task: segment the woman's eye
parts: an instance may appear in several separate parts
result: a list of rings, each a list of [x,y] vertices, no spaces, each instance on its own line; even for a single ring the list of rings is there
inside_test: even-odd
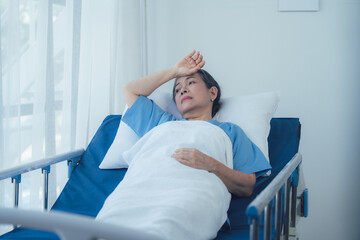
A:
[[[196,82],[193,81],[190,81],[189,84],[190,85]]]
[[[175,93],[178,93],[179,91],[179,89],[177,89],[176,88]]]

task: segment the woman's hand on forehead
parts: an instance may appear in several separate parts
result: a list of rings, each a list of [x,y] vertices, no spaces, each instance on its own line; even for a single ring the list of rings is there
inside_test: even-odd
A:
[[[186,56],[177,63],[174,66],[176,72],[176,76],[179,77],[187,76],[192,74],[196,72],[200,69],[206,64],[201,53],[194,50]]]

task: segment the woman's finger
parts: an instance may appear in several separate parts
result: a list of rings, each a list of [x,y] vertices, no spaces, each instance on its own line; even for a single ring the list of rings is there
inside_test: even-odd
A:
[[[203,57],[200,53],[200,56],[195,60],[196,64],[198,64],[202,61]]]
[[[173,155],[172,156],[173,158],[178,159],[182,159],[189,160],[190,158],[189,153],[189,149],[188,149],[182,148],[184,149],[177,149]]]
[[[187,148],[178,148],[180,149],[176,149],[175,152],[175,153],[186,152],[187,152],[191,149]]]
[[[186,57],[192,58],[195,53],[196,53],[196,50],[192,50]]]
[[[190,63],[193,63],[194,61],[194,53],[196,57],[196,50],[192,50],[186,57],[185,55],[185,59]]]
[[[196,61],[199,57],[200,53],[199,52],[195,52],[197,53],[192,57],[195,62],[196,62]]]
[[[179,153],[175,153],[171,156],[175,158],[179,158],[188,159],[189,158],[189,154],[185,152],[177,152]]]
[[[198,64],[198,68],[200,69],[204,67],[205,63],[205,61],[202,61],[202,62]]]
[[[194,167],[190,164],[192,163],[190,162],[185,159],[180,158],[175,160],[179,161],[178,162],[184,165],[191,167]]]

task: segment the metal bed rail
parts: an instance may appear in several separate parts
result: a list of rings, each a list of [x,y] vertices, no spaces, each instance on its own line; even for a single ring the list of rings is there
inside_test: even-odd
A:
[[[139,231],[132,229],[128,229],[120,226],[94,220],[94,218],[82,215],[57,211],[44,212],[32,210],[27,210],[15,208],[0,208],[0,223],[12,224],[35,229],[54,232],[63,240],[75,240],[82,239],[86,240],[103,239],[114,240],[118,239],[135,240],[140,240],[147,239],[145,240],[159,239],[148,233]]]
[[[246,210],[246,215],[248,216],[250,225],[250,239],[255,240],[259,239],[259,221],[263,215],[264,223],[263,239],[265,240],[274,239],[280,239],[281,235],[285,240],[289,239],[289,230],[296,227],[296,221],[297,189],[299,181],[299,168],[302,161],[302,155],[298,152],[262,192],[249,204]],[[275,209],[274,232],[272,232],[272,211],[273,207],[271,203],[274,199],[275,203]],[[302,195],[301,216],[307,217],[307,206],[304,208],[304,200]],[[307,198],[307,189],[305,189],[304,193]],[[282,202],[284,198],[284,203]]]
[[[80,149],[73,151],[62,154],[32,162],[8,169],[0,171],[0,181],[6,179],[11,178],[11,180],[14,185],[14,207],[18,208],[19,198],[19,186],[21,182],[21,175],[34,170],[41,169],[41,171],[44,175],[43,187],[44,189],[43,194],[44,192],[43,201],[43,209],[46,210],[48,209],[48,176],[50,172],[50,166],[63,161],[67,161],[68,167],[68,176],[69,178],[73,170],[77,165],[81,158],[84,152],[84,149]]]

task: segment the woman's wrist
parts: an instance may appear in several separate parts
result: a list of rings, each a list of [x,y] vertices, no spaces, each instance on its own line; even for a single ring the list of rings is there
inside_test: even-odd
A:
[[[208,171],[215,174],[218,172],[219,168],[219,166],[220,162],[210,157],[209,158],[209,162],[210,162],[209,166],[209,170]]]
[[[170,80],[178,77],[177,69],[175,65],[173,66],[169,68],[168,68],[170,79]]]

